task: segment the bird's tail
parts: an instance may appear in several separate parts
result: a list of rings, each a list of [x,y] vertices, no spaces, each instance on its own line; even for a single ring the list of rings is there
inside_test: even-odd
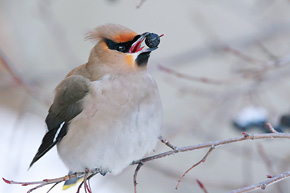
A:
[[[70,188],[74,186],[79,182],[83,180],[83,177],[79,177],[75,178],[72,178],[68,180],[66,180],[63,186],[63,190],[65,190]],[[69,172],[69,175],[73,173],[74,172]]]

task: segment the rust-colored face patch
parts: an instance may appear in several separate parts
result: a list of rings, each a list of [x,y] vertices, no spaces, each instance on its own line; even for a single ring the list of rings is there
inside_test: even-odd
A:
[[[106,43],[105,42],[101,42],[102,45],[105,49],[105,51],[108,51],[109,49]]]
[[[126,57],[126,63],[130,65],[133,65],[134,63],[134,59],[133,55],[128,55],[124,56]]]
[[[126,33],[118,34],[118,35],[113,37],[113,40],[116,42],[125,42],[132,41],[136,35],[138,35],[137,33],[133,32],[130,32]]]

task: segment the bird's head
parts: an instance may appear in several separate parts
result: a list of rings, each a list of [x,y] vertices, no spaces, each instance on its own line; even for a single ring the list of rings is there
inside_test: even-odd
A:
[[[98,27],[92,32],[90,33],[89,38],[97,41],[96,46],[92,50],[89,61],[89,63],[93,63],[102,66],[117,69],[117,70],[124,69],[143,69],[147,64],[150,54],[154,50],[156,50],[160,40],[158,35],[147,32],[146,33],[138,34],[126,27],[120,25],[112,24],[108,24]]]

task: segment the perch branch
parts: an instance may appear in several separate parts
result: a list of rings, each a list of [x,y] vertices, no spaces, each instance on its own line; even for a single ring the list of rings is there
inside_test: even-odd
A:
[[[214,141],[196,145],[190,146],[180,147],[179,146],[178,151],[174,150],[169,151],[158,154],[144,158],[143,159],[132,162],[131,165],[139,164],[138,165],[134,174],[134,192],[137,193],[136,187],[137,183],[137,176],[138,172],[143,164],[143,163],[151,161],[157,159],[163,158],[167,156],[173,155],[177,153],[182,152],[193,151],[193,150],[205,148],[210,147],[209,151],[207,153],[203,158],[201,161],[194,165],[189,169],[187,170],[180,180],[181,180],[183,176],[189,171],[204,161],[209,155],[213,150],[215,147],[223,145],[247,140],[270,139],[278,138],[282,139],[282,138],[286,139],[290,139],[290,134],[286,133],[281,133],[275,132],[277,133],[257,134],[250,134],[242,132],[243,136],[232,138],[222,140]],[[178,186],[180,184],[177,184],[177,188]]]
[[[47,185],[53,184],[53,185],[49,190],[48,192],[58,184],[61,182],[74,178],[78,178],[85,177],[83,182],[81,184],[78,189],[78,193],[82,185],[84,184],[85,191],[87,191],[91,192],[89,188],[87,183],[91,177],[98,173],[99,173],[97,169],[96,170],[88,171],[86,169],[86,172],[78,172],[67,175],[59,178],[49,179],[45,179],[41,181],[27,182],[19,182],[11,180],[8,180],[4,178],[2,178],[5,183],[10,184],[16,184],[24,186],[33,185],[37,185],[34,187],[27,191],[29,193],[37,189]]]
[[[247,140],[270,139],[279,138],[290,139],[290,134],[286,133],[276,133],[256,134],[246,134],[246,132],[243,136],[232,138],[221,140],[204,143],[196,145],[181,147],[178,148],[178,152],[177,152],[174,150],[165,152],[151,156],[132,162],[132,165],[137,164],[139,164],[141,162],[145,163],[153,160],[162,158],[181,152],[193,151],[193,150],[205,148],[214,146],[216,147],[222,145],[238,142]]]
[[[137,184],[137,175],[139,171],[143,164],[143,163],[158,159],[181,152],[193,151],[193,150],[205,148],[209,147],[210,149],[200,162],[196,164],[191,168],[187,171],[186,171],[184,175],[193,168],[200,163],[206,159],[215,147],[227,144],[235,143],[236,142],[248,140],[269,139],[279,138],[280,139],[290,139],[290,134],[286,133],[282,133],[274,132],[276,133],[258,134],[251,134],[243,133],[242,132],[243,136],[210,142],[205,143],[196,145],[182,147],[178,148],[178,152],[176,149],[148,157],[132,162],[131,165],[138,164],[134,174],[134,187],[135,193],[137,192],[136,188]],[[52,179],[45,179],[41,181],[31,182],[18,182],[10,180],[3,179],[5,183],[12,184],[18,184],[23,186],[32,185],[37,185],[33,188],[27,192],[30,192],[41,187],[51,184],[57,184],[72,178],[81,177],[85,177],[84,181],[79,187],[78,192],[80,188],[84,183],[85,191],[90,192],[89,184],[88,180],[97,173],[99,172],[97,169],[92,171],[80,172],[75,173],[58,178]],[[253,185],[254,187],[250,186],[250,190],[254,190],[261,187],[275,183],[286,178],[290,177],[290,172],[288,172],[274,177],[269,180],[264,182],[257,185]],[[249,189],[246,187],[242,189]],[[230,193],[236,193],[235,191]],[[244,192],[246,191],[241,191]]]

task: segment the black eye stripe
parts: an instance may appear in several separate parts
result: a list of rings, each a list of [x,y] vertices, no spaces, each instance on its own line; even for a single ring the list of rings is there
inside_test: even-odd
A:
[[[113,41],[109,39],[104,39],[105,42],[108,47],[108,48],[113,50],[116,49],[116,43]]]
[[[104,39],[105,42],[109,49],[114,50],[125,53],[128,53],[132,45],[135,41],[137,41],[140,36],[141,35],[137,35],[137,37],[136,35],[132,41],[117,43],[109,39]]]

